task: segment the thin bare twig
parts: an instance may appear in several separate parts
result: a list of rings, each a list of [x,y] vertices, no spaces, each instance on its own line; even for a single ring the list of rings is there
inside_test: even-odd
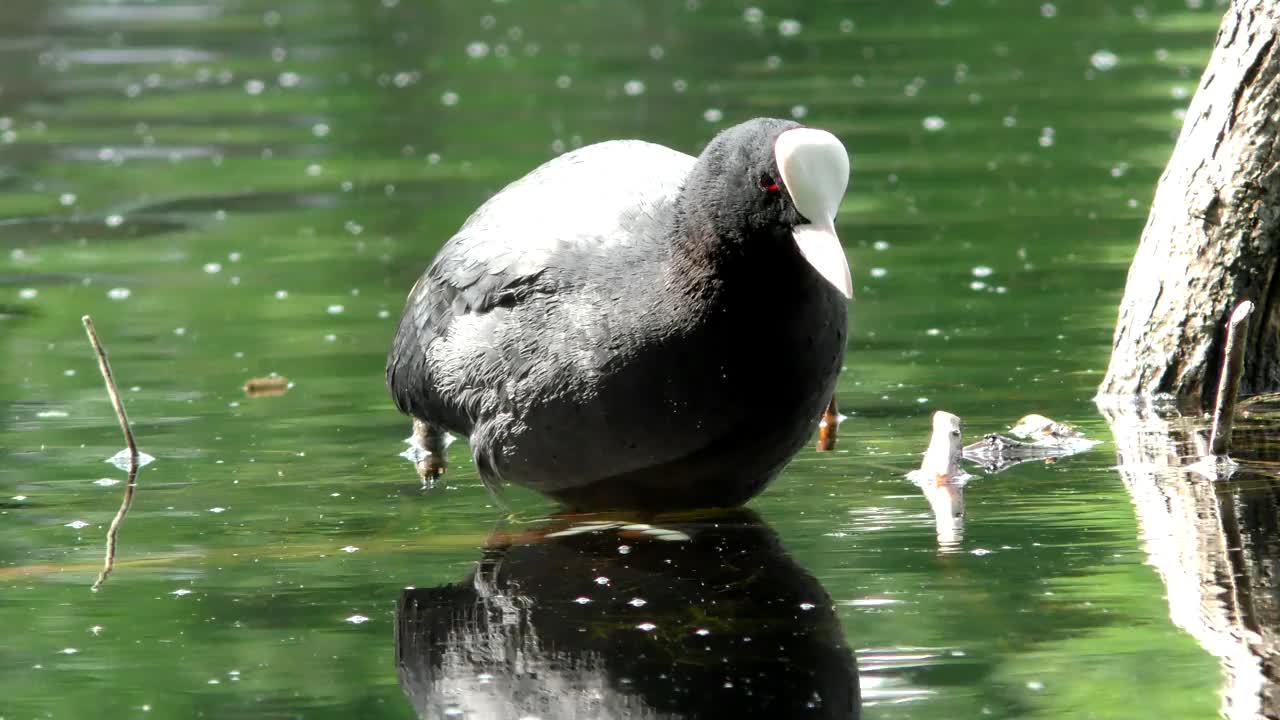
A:
[[[102,375],[124,437],[129,455],[128,476],[121,505],[108,530],[103,568],[91,589],[95,592],[99,591],[105,581],[113,570],[119,530],[132,505],[139,468],[139,453],[123,403],[105,352],[90,316],[86,315],[81,318],[97,359]]]
[[[100,341],[90,315],[82,316],[82,322],[96,355],[103,378],[126,442],[126,446],[129,452],[132,464],[136,464],[138,460],[138,452],[136,444],[119,391],[109,364],[105,350]]]
[[[1254,303],[1246,300],[1236,307],[1229,320],[1213,420],[1210,449],[1214,455],[1226,455],[1230,449],[1235,409],[1241,377],[1249,327],[1249,318],[1254,308]]]

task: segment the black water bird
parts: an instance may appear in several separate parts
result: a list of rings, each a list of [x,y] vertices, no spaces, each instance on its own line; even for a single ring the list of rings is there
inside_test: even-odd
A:
[[[663,509],[741,504],[759,492],[806,442],[833,391],[845,348],[850,272],[833,223],[850,175],[847,152],[832,134],[784,120],[756,119],[718,133],[697,159],[662,146],[634,140],[604,142],[562,155],[507,186],[481,206],[445,245],[409,294],[387,363],[387,384],[399,410],[414,417],[420,442],[440,455],[443,430],[467,436],[478,471],[487,484],[503,480],[531,487],[576,508],[623,507]]]

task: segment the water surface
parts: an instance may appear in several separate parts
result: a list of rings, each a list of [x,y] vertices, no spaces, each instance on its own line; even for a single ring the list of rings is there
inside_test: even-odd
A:
[[[809,2],[798,8],[687,1],[552,3],[6,0],[0,31],[0,622],[0,717],[414,717],[417,696],[397,675],[396,629],[413,589],[466,589],[493,533],[539,528],[551,505],[515,490],[510,516],[488,498],[459,442],[444,486],[426,494],[401,452],[408,429],[383,390],[382,363],[405,294],[439,245],[487,195],[558,152],[603,139],[638,136],[695,153],[716,130],[757,115],[795,117],[838,133],[853,154],[853,179],[839,224],[856,275],[848,358],[837,395],[848,418],[835,453],[803,452],[751,509],[758,515],[724,543],[761,550],[761,566],[784,568],[827,614],[813,636],[856,655],[864,718],[1208,718],[1219,710],[1219,665],[1172,621],[1109,442],[1085,455],[972,480],[963,537],[941,548],[927,500],[903,475],[918,464],[936,408],[960,414],[970,435],[1002,430],[1029,411],[1074,423],[1101,440],[1111,436],[1089,401],[1106,362],[1116,305],[1149,199],[1212,41],[1221,8],[1181,2]],[[122,444],[78,318],[92,313],[106,342],[142,447],[158,460],[142,470],[115,572],[99,593],[90,592],[125,474],[105,462]],[[735,640],[808,611],[786,606],[727,624]],[[243,382],[275,372],[294,384],[281,396],[246,397]],[[610,647],[637,647],[647,630],[609,627]],[[739,643],[725,674],[751,674]],[[676,682],[667,709],[681,708]]]

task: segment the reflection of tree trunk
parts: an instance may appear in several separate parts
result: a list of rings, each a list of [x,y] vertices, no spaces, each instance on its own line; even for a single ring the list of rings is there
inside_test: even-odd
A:
[[[1194,404],[1209,401],[1218,370],[1223,324],[1232,307],[1242,299],[1253,299],[1260,308],[1250,338],[1243,385],[1246,394],[1280,387],[1280,75],[1280,4],[1272,0],[1234,0],[1224,19],[1212,57],[1189,108],[1186,121],[1169,164],[1158,185],[1148,221],[1129,274],[1118,322],[1110,367],[1099,391],[1104,394],[1127,395],[1167,393]]]
[[[1109,415],[1118,450],[1119,471],[1137,509],[1148,558],[1167,584],[1171,618],[1221,661],[1225,673],[1224,714],[1230,718],[1280,718],[1280,549],[1280,493],[1265,465],[1246,459],[1229,481],[1213,481],[1187,469],[1186,464],[1204,451],[1203,425],[1178,417],[1168,419],[1134,414]],[[1251,447],[1247,428],[1240,437],[1242,447]]]

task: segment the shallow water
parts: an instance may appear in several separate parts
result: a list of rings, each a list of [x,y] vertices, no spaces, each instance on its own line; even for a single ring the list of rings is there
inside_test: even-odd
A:
[[[514,537],[508,575],[545,614],[528,620],[537,629],[582,624],[610,642],[557,644],[549,663],[581,668],[633,711],[677,712],[697,693],[752,683],[750,640],[819,612],[808,638],[830,651],[855,652],[864,718],[1207,718],[1219,711],[1219,663],[1171,620],[1163,582],[1149,561],[1107,426],[1089,401],[1104,367],[1125,272],[1157,177],[1211,44],[1221,8],[1163,0],[1136,4],[984,2],[807,4],[794,15],[712,2],[522,4],[455,2],[108,2],[6,0],[0,35],[0,471],[0,717],[361,717],[434,717],[455,707],[402,690],[397,672],[396,613],[406,587],[467,589],[485,544]],[[717,129],[756,115],[794,116],[837,132],[852,152],[854,175],[839,225],[856,275],[848,358],[838,395],[846,420],[835,453],[804,452],[723,538],[707,518],[666,523],[689,536],[687,559],[730,589],[747,583],[722,614],[660,570],[644,576],[652,607],[611,586],[599,600],[625,604],[582,620],[546,576],[594,573],[580,541],[544,537],[547,502],[513,490],[513,516],[492,504],[458,442],[445,486],[425,493],[402,452],[408,429],[382,388],[382,361],[405,293],[440,244],[485,196],[560,150],[614,137],[643,137],[693,152]],[[927,499],[903,476],[918,464],[936,408],[963,416],[968,436],[1003,430],[1029,411],[1073,423],[1106,443],[1083,456],[976,477],[967,486],[964,533],[941,546]],[[91,593],[125,474],[105,462],[122,443],[78,318],[92,313],[107,346],[142,448],[158,459],[142,470],[112,577]],[[722,670],[673,681],[652,667],[609,660],[679,646],[664,629],[716,615]],[[717,558],[738,548],[787,600],[760,604],[759,576]],[[285,395],[247,398],[242,383],[275,372],[293,382]],[[450,638],[431,635],[410,654],[401,607],[401,667]],[[622,529],[589,536],[627,545]]]

